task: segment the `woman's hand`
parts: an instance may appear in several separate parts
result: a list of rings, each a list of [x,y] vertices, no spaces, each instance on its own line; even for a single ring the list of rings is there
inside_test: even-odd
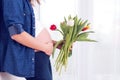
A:
[[[53,48],[53,43],[51,42],[46,42],[48,43],[43,43],[42,47],[43,45],[43,50],[42,51],[46,53],[46,54],[50,56],[52,54]],[[35,52],[39,52],[39,50],[35,50]]]
[[[53,51],[53,43],[49,42],[45,45],[45,47],[46,45],[45,50],[44,52],[48,55],[51,55]]]
[[[57,47],[59,49],[61,49],[65,42],[66,41],[62,41]],[[55,46],[57,42],[58,41],[52,40],[53,44],[53,46]]]
[[[65,41],[63,41],[56,47],[59,49],[63,48],[62,47],[65,43]],[[58,42],[54,40],[53,41],[52,39],[53,45],[53,46]],[[72,46],[71,45],[70,52],[72,50]]]

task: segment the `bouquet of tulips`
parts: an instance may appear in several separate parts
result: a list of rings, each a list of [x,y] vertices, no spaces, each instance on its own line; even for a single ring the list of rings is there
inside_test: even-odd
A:
[[[58,45],[62,44],[62,46],[58,55],[55,62],[55,66],[56,70],[61,72],[62,67],[64,66],[66,70],[67,67],[68,59],[72,54],[72,46],[74,42],[79,41],[86,41],[95,42],[95,40],[88,39],[88,37],[89,33],[93,33],[93,31],[88,31],[90,23],[88,23],[88,20],[85,20],[85,21],[81,19],[79,19],[76,15],[75,17],[71,17],[71,16],[71,15],[67,17],[69,18],[64,17],[64,21],[60,23],[60,29],[57,28],[55,24],[52,24],[50,27],[51,30],[54,31],[59,31],[63,36],[63,38],[61,40],[57,41],[57,42],[54,47],[53,54],[53,58],[54,56],[55,50]]]

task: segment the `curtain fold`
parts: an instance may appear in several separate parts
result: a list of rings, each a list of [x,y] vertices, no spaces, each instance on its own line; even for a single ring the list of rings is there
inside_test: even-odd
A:
[[[77,80],[120,80],[120,62],[119,64],[120,51],[119,46],[120,48],[120,35],[119,37],[120,31],[120,0],[79,0],[78,6],[79,10],[78,12],[81,17],[88,19],[92,23],[91,28],[96,32],[89,37],[96,39],[99,42],[95,43],[90,43],[82,42],[76,43],[76,45],[74,51],[77,55],[76,54],[77,61],[76,59],[77,72],[78,76],[79,76]]]

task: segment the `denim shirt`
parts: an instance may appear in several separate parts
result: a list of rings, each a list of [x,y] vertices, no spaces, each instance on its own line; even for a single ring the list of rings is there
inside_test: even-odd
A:
[[[24,46],[21,44],[11,39],[11,35],[18,34],[22,33],[21,32],[25,31],[30,34],[34,37],[35,35],[35,22],[33,10],[31,5],[29,1],[30,0],[1,0],[0,5],[0,17],[1,15],[0,22],[0,72],[8,72],[14,75],[24,77],[33,77],[34,75],[34,50],[28,47]]]

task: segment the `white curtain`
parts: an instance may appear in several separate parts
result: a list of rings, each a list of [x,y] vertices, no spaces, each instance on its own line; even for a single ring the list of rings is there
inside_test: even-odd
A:
[[[75,43],[74,55],[77,56],[74,58],[77,58],[75,62],[77,67],[75,69],[77,72],[77,79],[74,80],[120,80],[120,57],[120,48],[120,35],[119,37],[120,31],[120,0],[79,0],[78,6],[78,12],[81,18],[82,17],[88,19],[93,23],[90,24],[92,24],[91,28],[96,32],[89,37],[93,38],[99,42],[95,43],[88,43],[84,42]]]

